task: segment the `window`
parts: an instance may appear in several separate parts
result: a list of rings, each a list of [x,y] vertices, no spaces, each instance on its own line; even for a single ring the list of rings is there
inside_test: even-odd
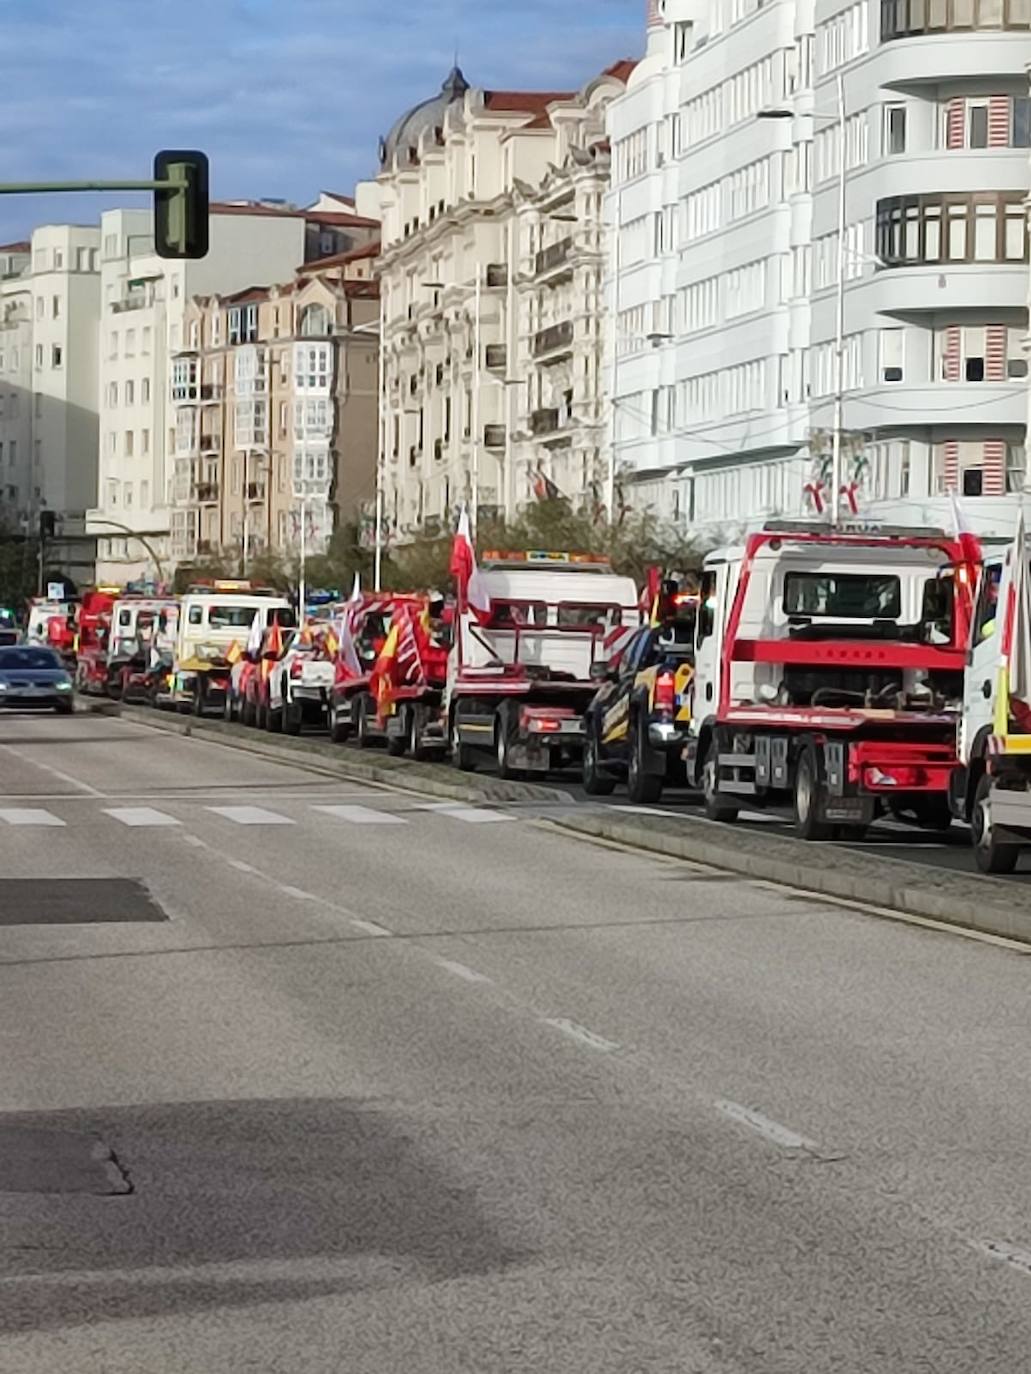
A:
[[[151,385],[149,377],[144,377],[141,383],[141,402],[145,404],[149,403],[151,394]]]
[[[61,314],[61,300],[59,295],[53,295],[51,301],[51,316],[54,320],[60,318]]]
[[[1025,97],[1013,97],[1013,120],[1011,142],[1013,147],[1031,147],[1031,98]]]
[[[885,106],[885,152],[889,155],[897,155],[906,152],[906,106],[901,104],[894,104]]]
[[[129,406],[134,404],[134,383],[131,379],[125,382],[125,404]]]
[[[686,62],[691,50],[692,42],[693,24],[689,21],[680,21],[674,25],[674,48],[675,62],[680,65]]]
[[[134,432],[128,429],[124,434],[124,452],[125,456],[132,456],[134,452]]]
[[[968,124],[967,147],[974,149],[988,148],[988,101],[981,102],[967,101]]]
[[[903,381],[904,328],[886,328],[880,330],[880,369],[882,381],[891,383]]]
[[[150,430],[145,428],[141,432],[141,439],[140,448],[141,454],[149,454],[150,450]]]
[[[1027,230],[1020,192],[982,192],[973,194],[937,194],[887,198],[877,202],[876,225],[876,252],[888,267],[907,263],[1011,261],[1027,262]]]
[[[119,354],[119,335],[117,330],[112,330],[109,337],[109,358],[113,360],[118,358]]]
[[[36,367],[41,369],[44,364],[44,351],[42,343],[35,346],[35,363]]]
[[[150,355],[152,344],[152,327],[148,325],[143,327],[142,331],[141,348],[141,353],[145,356]]]
[[[37,320],[42,320],[44,316],[45,308],[44,298],[41,296],[37,296],[35,303],[35,316]]]
[[[63,350],[61,345],[54,344],[51,349],[51,366],[54,368],[60,368],[63,364]]]
[[[328,310],[322,305],[311,305],[302,312],[300,333],[306,337],[327,336],[330,332],[330,323]]]
[[[107,403],[110,408],[116,408],[118,404],[118,386],[117,382],[109,382],[107,392]]]
[[[132,507],[133,503],[133,483],[127,482],[124,487],[123,498],[123,503],[125,507]]]
[[[1026,463],[1026,450],[1022,444],[1008,443],[1006,450],[1006,461],[1005,480],[1007,493],[1023,492],[1025,483]]]
[[[130,357],[135,355],[136,339],[136,333],[135,329],[127,329],[125,339],[125,356]]]
[[[784,579],[783,608],[785,615],[840,619],[897,619],[901,614],[901,583],[899,577],[894,575],[788,572]]]
[[[149,506],[149,481],[142,481],[140,485],[140,505],[145,508]],[[144,434],[148,433],[144,430]]]

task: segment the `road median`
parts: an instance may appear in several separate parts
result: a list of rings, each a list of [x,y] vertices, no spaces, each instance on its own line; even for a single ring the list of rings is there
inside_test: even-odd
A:
[[[160,731],[211,741],[283,763],[293,763],[348,780],[371,782],[445,799],[466,802],[493,802],[556,801],[562,798],[554,789],[532,784],[461,773],[446,764],[393,758],[380,750],[363,753],[311,736],[294,737],[263,733],[238,724],[110,703],[110,714]]]
[[[633,816],[600,812],[571,814],[553,822],[563,830],[674,858],[703,863],[725,871],[847,901],[852,901],[1031,944],[1031,892],[1004,880],[935,869],[878,854],[874,844],[867,853],[836,845],[822,845],[692,817]]]

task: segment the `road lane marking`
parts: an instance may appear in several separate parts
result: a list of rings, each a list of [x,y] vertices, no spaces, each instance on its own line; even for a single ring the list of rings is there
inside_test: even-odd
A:
[[[478,809],[471,807],[456,806],[442,810],[439,814],[449,818],[472,824],[504,822],[510,822],[517,819],[512,815],[488,809]]]
[[[729,1118],[747,1127],[765,1139],[785,1149],[807,1150],[811,1151],[817,1149],[816,1143],[754,1110],[727,1100],[719,1100],[715,1103],[716,1109]]]
[[[35,808],[10,808],[0,810],[0,819],[12,826],[64,827],[66,823],[62,819],[43,809]]]
[[[605,1053],[612,1053],[620,1048],[619,1044],[611,1041],[600,1036],[579,1024],[564,1018],[543,1018],[545,1024],[573,1039],[582,1045],[597,1051]]]
[[[178,826],[182,823],[170,815],[149,807],[134,807],[132,808],[103,808],[104,813],[128,827],[171,827]]]
[[[205,809],[237,824],[245,826],[260,825],[294,825],[294,821],[286,816],[255,806],[227,806],[223,807],[206,807]]]
[[[312,901],[319,900],[314,895],[296,887],[284,884],[279,884],[279,890],[286,895],[297,900],[308,901]]]
[[[408,824],[403,817],[391,813],[378,811],[361,805],[319,805],[312,808],[316,811],[350,823],[359,825],[380,824]]]
[[[105,796],[103,792],[63,771],[49,764],[37,760],[10,745],[2,745],[3,749],[24,762],[61,780],[89,795],[97,798]]]
[[[1031,1251],[1014,1246],[1006,1242],[986,1241],[973,1241],[973,1248],[985,1257],[997,1262],[1002,1262],[1021,1271],[1027,1275],[1031,1275]]]
[[[240,872],[251,874],[258,874],[259,870],[245,861],[233,858],[227,858],[226,861],[229,866]]]
[[[611,810],[628,813],[660,816],[664,817],[685,818],[685,813],[671,810],[640,805],[626,804],[612,804],[605,808]]]
[[[485,975],[478,972],[461,963],[438,957],[435,962],[441,967],[465,981],[472,983],[492,983],[491,979]]]
[[[392,936],[392,932],[386,928],[373,922],[357,918],[351,918],[350,924],[364,933],[378,937],[388,937]]]
[[[207,848],[205,842],[198,836],[190,834],[183,835],[184,842],[192,847],[203,848]]]

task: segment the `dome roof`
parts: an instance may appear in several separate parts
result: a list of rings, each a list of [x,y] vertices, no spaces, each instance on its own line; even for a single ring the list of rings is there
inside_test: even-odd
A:
[[[379,151],[381,166],[386,167],[392,163],[397,153],[402,153],[402,162],[409,160],[408,156],[417,146],[423,131],[442,127],[446,110],[452,103],[462,100],[469,85],[460,69],[455,65],[443,84],[439,94],[415,106],[400,117],[395,123],[386,138],[381,139]]]

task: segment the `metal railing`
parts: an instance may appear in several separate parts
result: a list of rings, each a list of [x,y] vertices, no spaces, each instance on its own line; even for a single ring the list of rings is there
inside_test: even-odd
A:
[[[571,345],[574,338],[574,324],[570,319],[548,327],[534,334],[533,351],[535,358]]]

